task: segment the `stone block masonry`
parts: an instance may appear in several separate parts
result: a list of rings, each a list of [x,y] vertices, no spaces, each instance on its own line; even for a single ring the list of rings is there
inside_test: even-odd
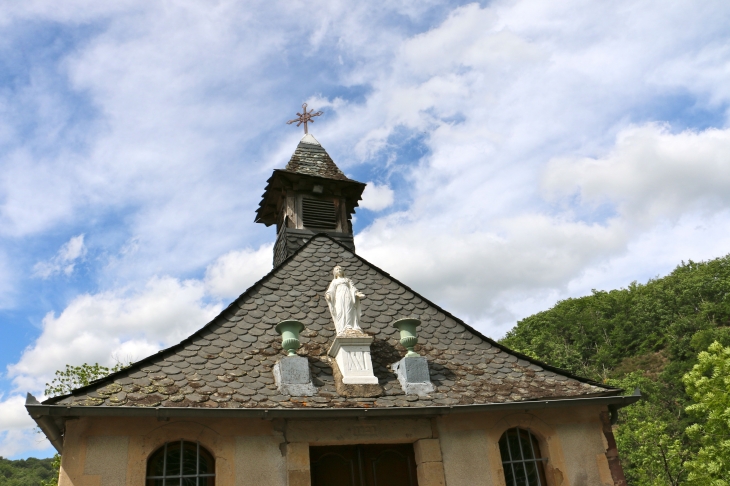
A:
[[[309,363],[307,358],[295,356],[282,357],[274,366],[273,372],[278,391],[284,395],[295,396],[314,396],[317,391],[312,382],[309,367]]]

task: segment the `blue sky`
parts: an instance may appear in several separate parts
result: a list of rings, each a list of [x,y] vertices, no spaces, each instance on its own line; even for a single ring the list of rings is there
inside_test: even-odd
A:
[[[730,251],[730,137],[727,108],[730,101],[730,6],[725,2],[614,1],[609,2],[515,0],[477,3],[398,0],[381,4],[341,2],[123,1],[111,2],[30,0],[4,6],[0,15],[0,263],[0,454],[8,458],[51,454],[22,407],[26,391],[41,396],[45,384],[64,364],[139,359],[192,333],[270,269],[274,230],[253,223],[254,213],[271,169],[284,167],[303,133],[285,123],[306,103],[325,112],[310,129],[348,176],[370,183],[354,224],[359,253],[493,337],[501,337],[516,321],[564,299],[669,273],[680,261],[716,258]]]

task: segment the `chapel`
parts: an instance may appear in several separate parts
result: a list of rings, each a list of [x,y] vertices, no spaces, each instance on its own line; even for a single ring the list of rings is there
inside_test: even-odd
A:
[[[612,431],[618,409],[639,400],[639,395],[623,396],[621,391],[571,374],[503,347],[357,254],[351,221],[366,184],[348,178],[306,128],[313,115],[305,107],[298,120],[306,132],[284,169],[273,170],[256,213],[255,222],[276,228],[273,269],[189,338],[67,395],[50,398],[41,403],[29,394],[25,408],[62,457],[59,485],[64,486],[529,486],[626,486]]]

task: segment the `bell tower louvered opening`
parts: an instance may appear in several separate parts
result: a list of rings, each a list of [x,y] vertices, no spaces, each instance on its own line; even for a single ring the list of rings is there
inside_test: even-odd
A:
[[[302,198],[302,223],[305,228],[331,230],[337,229],[337,215],[334,201],[330,200],[324,200],[308,198]]]
[[[256,222],[270,226],[276,224],[277,238],[274,247],[274,265],[278,266],[305,244],[316,234],[322,233],[355,252],[352,224],[352,216],[365,188],[365,184],[346,177],[315,138],[308,133],[300,142],[285,169],[276,169],[269,179],[257,211]]]

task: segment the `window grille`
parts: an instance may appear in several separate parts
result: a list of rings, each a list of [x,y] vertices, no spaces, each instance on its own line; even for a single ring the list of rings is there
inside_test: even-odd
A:
[[[198,443],[181,440],[167,443],[153,454],[148,461],[146,486],[215,486],[215,468],[213,456]]]
[[[538,440],[527,429],[513,428],[506,431],[501,438],[499,444],[505,478],[507,486],[547,486],[544,469],[544,464],[548,458],[541,457]]]
[[[334,201],[330,200],[325,200],[306,198],[302,198],[302,219],[304,227],[310,228],[327,229],[336,229],[337,225],[336,211]]]

